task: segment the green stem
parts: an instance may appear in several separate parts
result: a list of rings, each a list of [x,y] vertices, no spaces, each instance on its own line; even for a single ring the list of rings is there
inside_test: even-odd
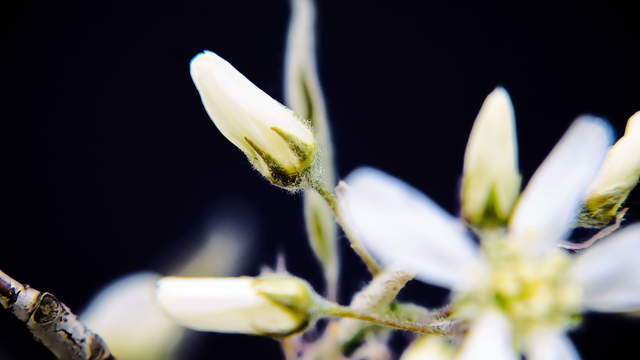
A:
[[[334,316],[355,319],[369,322],[397,329],[428,335],[434,335],[449,336],[454,334],[458,328],[459,323],[455,321],[444,320],[440,320],[435,323],[427,324],[419,323],[411,321],[398,319],[382,315],[379,315],[358,310],[327,301],[323,305],[322,311],[324,316]]]
[[[337,199],[333,191],[328,190],[324,184],[318,181],[312,181],[310,185],[319,195],[323,197],[333,212],[337,222],[342,229],[350,243],[350,246],[366,265],[370,273],[374,276],[378,274],[381,270],[381,268],[362,244],[362,243],[358,241],[355,235],[346,223],[343,218],[339,208]]]

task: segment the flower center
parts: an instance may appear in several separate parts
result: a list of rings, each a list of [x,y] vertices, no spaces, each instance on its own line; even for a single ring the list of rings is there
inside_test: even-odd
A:
[[[576,325],[579,321],[579,311],[580,287],[566,276],[570,257],[559,250],[540,257],[534,257],[524,253],[505,237],[483,241],[483,249],[489,264],[488,276],[482,279],[475,288],[458,296],[455,300],[455,308],[461,316],[471,318],[490,308],[499,310],[510,320],[516,339],[529,334],[536,329],[548,327],[565,328]]]

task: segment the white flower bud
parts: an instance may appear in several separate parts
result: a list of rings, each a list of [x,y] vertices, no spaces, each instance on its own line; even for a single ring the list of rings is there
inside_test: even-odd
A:
[[[640,112],[637,112],[628,120],[624,136],[617,141],[610,149],[598,174],[588,193],[580,220],[582,226],[591,226],[598,227],[606,225],[613,220],[621,206],[637,183],[640,177]]]
[[[504,88],[498,87],[486,98],[476,119],[467,144],[464,161],[464,171],[462,185],[462,212],[467,221],[475,225],[499,225],[505,223],[508,218],[519,193],[521,178],[518,168],[514,112],[508,93]]]
[[[287,189],[298,189],[314,161],[317,146],[314,136],[305,121],[261,90],[251,82],[226,61],[212,52],[206,51],[196,56],[191,63],[191,75],[207,112],[222,134],[245,154],[256,169],[274,184]]]
[[[257,278],[246,277],[228,278],[195,278],[167,277],[160,280],[157,285],[157,297],[160,304],[167,314],[183,325],[196,330],[232,333],[279,336],[285,336],[304,330],[312,319],[311,313],[313,308],[315,295],[307,283],[297,278],[288,276],[265,276]]]

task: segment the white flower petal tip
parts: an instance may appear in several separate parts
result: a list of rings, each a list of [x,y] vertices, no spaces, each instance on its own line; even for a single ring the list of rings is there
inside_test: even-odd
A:
[[[372,168],[359,168],[350,174],[345,181],[349,186],[339,185],[338,192],[339,205],[345,221],[367,248],[384,262],[392,267],[414,271],[422,281],[448,288],[459,288],[471,285],[474,278],[469,273],[481,268],[478,250],[460,222],[448,214],[424,195],[398,179]]]
[[[477,117],[470,135],[465,154],[462,187],[462,213],[466,220],[477,226],[491,226],[502,225],[507,221],[520,189],[521,177],[518,170],[517,148],[514,110],[509,96],[505,88],[499,87],[487,96]]]
[[[546,331],[542,331],[533,335],[526,345],[527,360],[579,360],[580,356],[568,337],[560,332],[551,329]]]
[[[581,225],[588,227],[603,227],[613,220],[631,191],[637,184],[640,177],[640,112],[636,112],[628,121],[624,136],[617,141],[608,152],[602,167],[596,179],[590,187],[581,216]]]
[[[314,162],[317,145],[311,130],[307,124],[290,110],[269,96],[252,83],[230,64],[213,52],[206,51],[196,56],[191,62],[190,66],[192,78],[199,92],[206,111],[222,134],[245,154],[256,169],[274,184],[287,189],[296,189],[301,185],[307,172]]]
[[[589,186],[601,165],[612,139],[612,130],[605,120],[592,116],[580,116],[570,127],[532,177],[522,194],[514,210],[510,224],[511,235],[515,240],[528,247],[534,255],[556,248],[557,244],[575,224],[580,207]]]
[[[155,301],[155,284],[159,276],[148,271],[127,276],[112,283],[102,290],[91,302],[87,308],[80,316],[81,320],[90,328],[101,336],[108,345],[111,351],[118,359],[131,360],[151,360],[164,359],[174,355],[184,334],[184,329],[166,316]]]
[[[640,310],[640,263],[638,256],[640,253],[640,224],[633,224],[615,233],[609,237],[601,240],[595,245],[579,254],[573,264],[570,275],[583,286],[583,306],[591,310],[606,312],[628,312]]]
[[[463,345],[457,360],[479,360],[483,359],[506,360],[515,360],[519,358],[516,353],[512,345],[511,330],[508,320],[496,312],[489,312],[479,317],[472,325],[472,328]]]
[[[304,281],[293,277],[283,276],[266,276],[258,278],[245,277],[231,278],[187,278],[169,277],[159,280],[157,284],[157,300],[165,312],[182,325],[196,330],[205,331],[280,336],[285,336],[304,330],[311,320],[311,309],[314,303],[314,293]]]

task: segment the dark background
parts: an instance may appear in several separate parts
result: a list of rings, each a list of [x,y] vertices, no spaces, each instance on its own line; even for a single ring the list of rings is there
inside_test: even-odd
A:
[[[0,199],[5,212],[0,229],[0,269],[19,280],[56,294],[72,308],[80,311],[96,290],[117,276],[146,268],[166,272],[171,256],[198,238],[204,223],[236,202],[248,204],[260,222],[259,240],[246,274],[256,274],[261,264],[273,264],[278,251],[285,251],[290,271],[322,287],[321,275],[306,244],[299,196],[274,188],[252,171],[241,153],[225,140],[207,117],[188,73],[188,60],[206,48],[223,56],[266,92],[282,100],[283,55],[288,16],[288,1],[172,1],[143,1],[22,1],[2,3],[1,18],[2,125],[3,185]],[[484,98],[496,85],[504,85],[512,96],[518,121],[521,170],[527,180],[573,119],[581,113],[595,113],[611,120],[619,136],[628,117],[640,108],[640,26],[638,9],[622,1],[566,4],[531,2],[426,2],[353,0],[349,1],[319,1],[320,69],[334,132],[340,176],[362,164],[377,166],[420,188],[451,212],[458,212],[457,189],[468,132]],[[613,352],[637,349],[640,322],[617,316],[587,315],[582,327],[571,334],[585,359],[611,358]],[[210,334],[202,336],[191,358],[252,358],[281,359],[275,341],[256,337]],[[28,333],[3,310],[0,314],[0,355],[12,359],[49,358],[47,351],[33,343]],[[343,244],[344,272],[343,300],[368,279],[365,269]],[[415,283],[402,294],[404,299],[435,305],[426,298],[444,291]],[[638,193],[631,197],[629,219],[640,220]]]

